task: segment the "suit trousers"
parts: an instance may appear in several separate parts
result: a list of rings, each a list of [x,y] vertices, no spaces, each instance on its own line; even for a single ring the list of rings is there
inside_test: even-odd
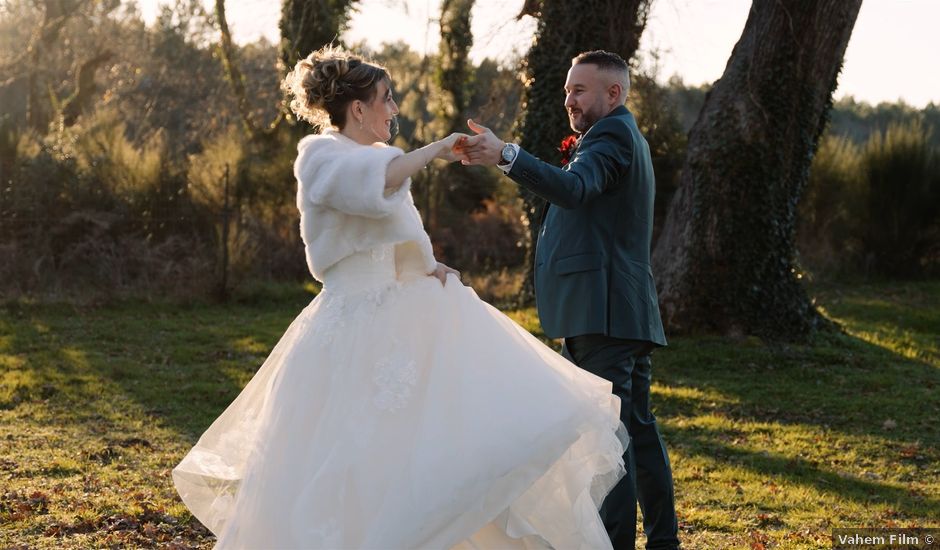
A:
[[[627,473],[607,496],[599,512],[615,550],[635,549],[637,505],[638,501],[643,515],[643,528],[647,538],[646,549],[673,549],[679,546],[672,473],[669,458],[650,407],[651,362],[650,355],[655,346],[650,342],[615,338],[600,334],[564,338],[563,355],[580,367],[613,383],[613,392],[621,398],[621,419],[632,439],[623,457]]]

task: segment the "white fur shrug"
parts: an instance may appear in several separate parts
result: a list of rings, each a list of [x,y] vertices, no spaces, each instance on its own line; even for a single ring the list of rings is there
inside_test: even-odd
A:
[[[378,245],[414,242],[422,257],[418,260],[429,274],[437,267],[430,241],[414,204],[410,191],[410,178],[395,192],[387,196],[384,192],[387,166],[394,158],[403,154],[401,149],[381,144],[361,145],[332,129],[321,134],[304,136],[298,144],[298,155],[294,165],[294,173],[298,183],[297,206],[300,212],[300,226],[308,267],[315,278],[323,282],[325,272],[340,260],[354,253],[371,249]]]

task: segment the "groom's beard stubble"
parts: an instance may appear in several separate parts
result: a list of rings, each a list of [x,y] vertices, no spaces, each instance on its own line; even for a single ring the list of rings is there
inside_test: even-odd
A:
[[[581,135],[587,132],[600,117],[594,116],[593,113],[586,112],[582,110],[578,110],[574,111],[580,116],[572,116],[573,112],[568,110],[569,122],[571,129]]]

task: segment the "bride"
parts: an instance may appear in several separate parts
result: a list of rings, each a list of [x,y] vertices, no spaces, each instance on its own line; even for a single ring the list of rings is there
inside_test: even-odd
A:
[[[410,176],[436,158],[454,162],[460,133],[408,153],[386,145],[397,109],[386,69],[330,46],[300,61],[282,84],[294,97],[291,106],[297,116],[331,129],[302,138],[294,166],[301,231],[310,272],[323,283],[323,291],[297,316],[248,385],[207,430],[173,472],[174,485],[191,512],[218,537],[217,548],[453,549],[611,548],[596,509],[623,472],[624,431],[619,421],[619,399],[611,393],[611,383],[569,363],[460,283],[457,272],[437,262],[410,193]]]

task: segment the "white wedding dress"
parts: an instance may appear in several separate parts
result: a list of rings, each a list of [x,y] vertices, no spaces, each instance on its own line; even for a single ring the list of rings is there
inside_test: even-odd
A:
[[[217,418],[172,473],[176,488],[191,512],[218,537],[218,549],[515,549],[553,548],[561,550],[612,548],[597,511],[604,497],[624,473],[622,457],[627,434],[619,420],[620,399],[611,394],[611,383],[571,364],[449,275],[446,286],[428,274],[417,243],[383,244],[345,257],[321,273],[324,289],[294,320],[264,363],[233,403]],[[402,204],[415,217],[412,201]]]

